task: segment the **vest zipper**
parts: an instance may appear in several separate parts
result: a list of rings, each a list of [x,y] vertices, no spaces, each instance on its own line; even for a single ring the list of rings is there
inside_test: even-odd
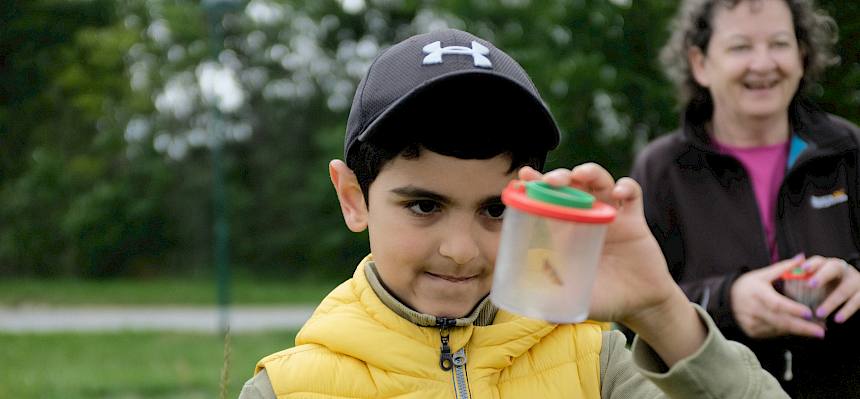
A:
[[[440,339],[441,343],[439,364],[441,369],[445,371],[450,371],[453,366],[453,356],[449,344],[449,329],[456,325],[456,320],[445,318],[437,318],[436,322],[436,326],[440,328]]]
[[[449,337],[450,329],[456,325],[456,319],[440,318],[436,318],[436,325],[440,330],[440,353],[439,366],[444,371],[452,371],[452,377],[454,388],[455,399],[466,399],[470,398],[466,368],[466,364],[467,360],[464,347],[460,349],[455,353],[451,354],[451,349],[449,343]]]
[[[464,348],[460,348],[453,356],[453,378],[455,389],[455,397],[458,399],[466,399],[470,398],[467,375],[465,366],[467,361]]]
[[[784,351],[785,365],[785,369],[783,377],[784,381],[789,381],[793,380],[793,353],[789,350]]]

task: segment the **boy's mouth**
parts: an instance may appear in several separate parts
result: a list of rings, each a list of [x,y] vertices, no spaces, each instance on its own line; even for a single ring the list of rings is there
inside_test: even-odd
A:
[[[462,276],[457,276],[445,275],[437,274],[429,272],[424,272],[428,275],[434,278],[442,279],[451,282],[462,282],[474,279],[478,275]]]

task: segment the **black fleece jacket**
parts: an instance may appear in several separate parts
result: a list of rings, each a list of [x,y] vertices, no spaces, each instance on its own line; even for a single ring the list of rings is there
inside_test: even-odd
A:
[[[754,340],[743,334],[731,311],[730,288],[736,278],[744,272],[770,265],[771,261],[752,185],[745,169],[737,160],[714,149],[703,122],[697,124],[692,113],[686,113],[681,129],[652,142],[637,156],[632,175],[643,187],[646,218],[666,257],[671,273],[690,299],[706,308],[727,338],[745,343],[756,353],[765,368],[777,377],[791,397],[834,398],[860,398],[860,314],[856,314],[843,325],[828,320],[825,340],[795,337]],[[786,259],[800,253],[845,259],[856,267],[860,265],[860,149],[860,128],[842,119],[799,105],[792,113],[792,145],[807,145],[788,167],[779,191],[775,212],[775,228],[780,259]]]

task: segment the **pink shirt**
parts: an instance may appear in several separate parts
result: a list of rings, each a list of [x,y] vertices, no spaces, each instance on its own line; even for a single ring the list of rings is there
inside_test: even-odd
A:
[[[757,147],[740,148],[718,142],[714,139],[717,149],[722,153],[734,157],[743,165],[750,177],[757,203],[772,263],[779,259],[775,233],[775,208],[780,185],[785,175],[789,148],[789,142]]]

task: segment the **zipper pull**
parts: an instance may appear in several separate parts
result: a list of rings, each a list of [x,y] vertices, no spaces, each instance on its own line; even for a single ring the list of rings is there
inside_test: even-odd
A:
[[[446,330],[444,335],[441,336],[441,347],[440,362],[439,364],[442,370],[447,371],[451,370],[453,366],[453,358],[448,342],[449,338]]]
[[[783,379],[786,381],[791,381],[793,378],[793,364],[792,366],[793,358],[791,350],[786,350],[784,354],[785,360],[785,369]]]
[[[439,365],[442,370],[447,371],[451,370],[454,364],[453,357],[449,343],[449,328],[456,325],[456,320],[444,318],[437,318],[436,324],[440,329],[440,338],[441,344]]]

